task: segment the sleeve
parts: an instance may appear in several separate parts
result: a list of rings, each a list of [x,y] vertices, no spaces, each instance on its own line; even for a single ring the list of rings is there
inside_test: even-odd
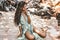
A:
[[[20,26],[21,26],[20,22],[19,25]]]

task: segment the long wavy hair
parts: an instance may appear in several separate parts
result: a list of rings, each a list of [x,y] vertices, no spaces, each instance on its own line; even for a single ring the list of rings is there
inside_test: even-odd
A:
[[[14,21],[15,25],[19,25],[20,21],[21,14],[23,9],[22,9],[26,3],[23,1],[22,1],[18,3],[18,8],[17,6],[16,12],[14,17]]]

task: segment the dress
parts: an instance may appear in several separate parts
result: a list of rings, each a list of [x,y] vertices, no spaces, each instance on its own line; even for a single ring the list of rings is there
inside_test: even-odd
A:
[[[20,19],[22,27],[22,37],[19,37],[18,40],[27,40],[27,38],[25,36],[25,32],[27,31],[34,35],[35,39],[36,40],[42,40],[44,39],[37,34],[38,33],[33,32],[33,28],[32,24],[28,24],[27,15],[25,18],[22,14],[21,16],[21,19]],[[31,17],[31,15],[29,13],[28,15]]]

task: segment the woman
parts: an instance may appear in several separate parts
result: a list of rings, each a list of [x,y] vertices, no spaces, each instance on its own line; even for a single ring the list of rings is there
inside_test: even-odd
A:
[[[19,26],[20,34],[18,40],[28,40],[26,39],[31,40],[37,40],[39,38],[39,40],[43,38],[39,37],[42,36],[43,37],[47,36],[44,34],[45,32],[38,31],[37,28],[34,27],[33,29],[33,25],[32,27],[30,17],[29,11],[28,14],[26,8],[26,3],[24,1],[20,1],[22,2],[19,2],[15,15],[14,21],[16,26]],[[33,31],[34,31],[34,32],[33,33]],[[36,32],[36,33],[35,34],[35,32]],[[37,33],[38,33],[38,34],[37,35]],[[39,36],[39,35],[40,35],[40,36]]]

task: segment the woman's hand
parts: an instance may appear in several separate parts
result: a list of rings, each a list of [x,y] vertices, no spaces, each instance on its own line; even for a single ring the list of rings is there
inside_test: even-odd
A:
[[[17,38],[21,36],[20,32],[18,32],[17,37]]]

